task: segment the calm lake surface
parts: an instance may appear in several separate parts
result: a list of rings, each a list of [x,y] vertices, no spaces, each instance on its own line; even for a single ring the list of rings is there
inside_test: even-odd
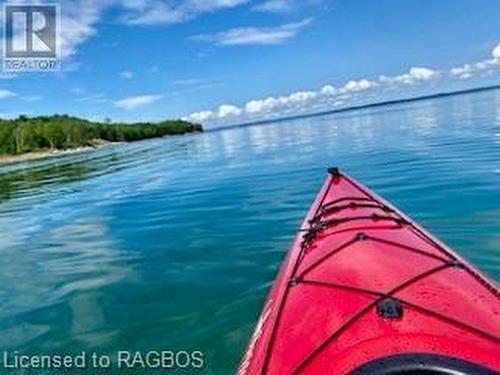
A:
[[[90,153],[0,167],[0,255],[3,265],[0,275],[0,350],[19,350],[25,353],[76,353],[83,350],[113,355],[118,350],[202,350],[206,356],[205,374],[232,374],[255,324],[267,291],[306,211],[326,177],[325,167],[336,164],[387,198],[497,281],[500,277],[500,90],[485,92],[388,106],[312,118],[120,145]]]

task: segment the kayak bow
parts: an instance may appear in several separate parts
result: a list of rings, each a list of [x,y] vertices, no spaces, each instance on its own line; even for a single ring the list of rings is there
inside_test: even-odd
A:
[[[389,203],[336,168],[330,168],[328,178],[311,207],[273,286],[239,369],[239,374],[420,374],[493,374],[500,370],[500,293],[496,286],[476,269]]]

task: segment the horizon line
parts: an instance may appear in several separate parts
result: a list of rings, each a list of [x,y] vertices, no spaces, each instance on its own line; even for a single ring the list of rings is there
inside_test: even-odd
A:
[[[309,118],[319,117],[334,114],[354,111],[364,109],[374,108],[393,105],[396,104],[408,103],[432,99],[469,94],[478,92],[491,91],[500,89],[500,84],[476,87],[475,88],[438,93],[406,98],[383,101],[335,109],[326,110],[315,112],[281,117],[238,123],[210,128],[204,128],[205,132],[210,132],[234,129],[235,128],[256,126],[279,122],[291,121]]]

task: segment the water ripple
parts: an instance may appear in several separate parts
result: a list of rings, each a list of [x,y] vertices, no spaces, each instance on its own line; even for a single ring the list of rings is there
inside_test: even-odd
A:
[[[495,279],[500,279],[500,201],[498,197],[500,172],[500,92],[494,91],[300,120],[117,145],[90,153],[0,167],[0,253],[5,266],[1,274],[0,345],[5,349],[58,352],[98,348],[107,352],[119,349],[202,349],[208,354],[208,373],[232,373],[254,324],[262,302],[296,230],[322,182],[327,166],[338,164],[396,204]]]

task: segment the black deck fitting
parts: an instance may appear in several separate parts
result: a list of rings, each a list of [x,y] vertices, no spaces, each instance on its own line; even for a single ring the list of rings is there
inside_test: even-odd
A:
[[[398,319],[402,317],[403,313],[403,308],[400,301],[393,298],[385,298],[377,303],[377,312],[380,317],[387,319]]]
[[[452,259],[450,260],[449,260],[448,264],[453,267],[461,268],[465,268],[465,265],[463,263],[456,259]]]
[[[400,226],[402,227],[408,224],[409,224],[407,220],[402,217],[399,217],[395,219],[396,223]]]
[[[293,287],[299,284],[300,280],[298,277],[292,277],[289,281],[289,286]]]
[[[339,176],[340,175],[340,171],[338,167],[329,167],[327,170],[329,174],[330,174],[335,177],[335,176]]]
[[[368,240],[369,236],[364,233],[360,233],[356,234],[356,240],[359,241],[364,241]]]

